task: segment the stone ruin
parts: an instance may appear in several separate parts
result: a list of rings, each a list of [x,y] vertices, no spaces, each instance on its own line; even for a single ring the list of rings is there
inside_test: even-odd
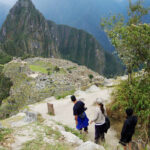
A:
[[[24,120],[26,122],[33,122],[37,121],[37,118],[38,114],[34,112],[25,111],[26,116]]]

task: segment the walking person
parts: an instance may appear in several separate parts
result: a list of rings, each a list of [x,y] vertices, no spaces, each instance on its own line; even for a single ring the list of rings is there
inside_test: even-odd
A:
[[[87,133],[88,133],[88,128],[89,122],[88,124],[89,120],[85,112],[87,108],[85,108],[85,104],[81,101],[77,101],[76,97],[74,95],[70,97],[72,98],[71,99],[74,104],[73,110],[73,114],[75,117],[76,127],[80,132],[81,133],[82,133],[82,129],[84,129],[84,132]]]
[[[97,98],[96,101],[97,107],[96,109],[94,118],[90,123],[91,125],[94,121],[95,123],[95,143],[98,144],[100,139],[100,141],[105,141],[105,139],[106,125],[105,118],[107,114],[103,104],[103,100],[101,98]]]
[[[127,109],[126,110],[126,114],[127,116],[123,126],[121,134],[121,138],[119,142],[121,144],[124,146],[124,150],[127,150],[127,146],[129,150],[132,150],[132,144],[131,146],[132,137],[135,131],[136,123],[137,125],[137,120],[138,120],[136,116],[133,116],[133,109],[129,108]]]

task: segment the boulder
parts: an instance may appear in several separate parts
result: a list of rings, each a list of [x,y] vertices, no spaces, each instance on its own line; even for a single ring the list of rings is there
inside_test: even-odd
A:
[[[77,145],[82,145],[83,141],[80,139],[78,138],[80,137],[78,137],[73,134],[69,132],[63,131],[61,131],[61,133],[64,137],[66,141],[72,144]]]
[[[37,118],[38,114],[34,112],[25,111],[26,117],[25,118],[25,122],[33,122],[37,121]]]
[[[82,144],[78,147],[74,150],[105,150],[103,146],[98,145],[90,141],[88,141]]]

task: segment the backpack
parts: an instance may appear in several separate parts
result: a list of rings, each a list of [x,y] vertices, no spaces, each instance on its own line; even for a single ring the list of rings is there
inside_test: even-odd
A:
[[[110,120],[108,116],[105,116],[105,133],[107,133],[107,132],[110,127]]]

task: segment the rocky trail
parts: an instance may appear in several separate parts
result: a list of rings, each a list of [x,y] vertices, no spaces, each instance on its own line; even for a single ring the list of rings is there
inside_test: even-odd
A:
[[[63,99],[57,100],[53,97],[48,98],[43,101],[42,102],[31,105],[28,106],[31,112],[35,112],[41,115],[44,120],[44,124],[48,126],[52,126],[56,129],[60,131],[62,135],[66,138],[67,143],[72,143],[72,149],[74,144],[75,146],[76,149],[78,144],[80,150],[84,147],[80,148],[80,144],[85,144],[80,139],[70,133],[65,132],[63,127],[55,123],[58,122],[71,128],[75,128],[75,123],[72,108],[73,108],[73,104],[70,99],[70,96],[67,96],[67,97]],[[75,94],[77,98],[83,100],[86,105],[87,109],[88,108],[86,112],[88,117],[90,120],[93,118],[94,112],[96,106],[94,105],[95,103],[96,98],[100,97],[104,100],[104,104],[107,104],[111,102],[111,95],[113,88],[105,86],[101,88],[99,88],[95,86],[91,86],[90,88],[85,91],[76,91]],[[36,138],[37,135],[34,132],[35,128],[39,131],[39,127],[32,123],[30,125],[22,120],[21,119],[17,120],[18,121],[11,119],[14,121],[9,121],[9,123],[7,122],[12,127],[16,128],[14,135],[13,133],[15,141],[10,145],[10,146],[12,150],[17,150],[21,149],[23,143],[24,143],[31,140]],[[118,144],[118,139],[117,139],[115,130],[111,128],[106,135],[106,142],[104,146],[106,150],[117,150]],[[89,126],[88,141],[89,142],[94,142],[94,124],[93,124]],[[55,116],[50,116],[48,113],[47,107],[47,103],[49,103],[53,104],[55,112]],[[91,148],[93,147],[88,146],[88,143],[86,143],[85,150],[95,150]],[[22,117],[25,117],[25,113],[21,113],[16,116]],[[103,150],[103,147],[98,147],[98,149],[102,149]],[[44,139],[49,142],[50,139]],[[109,86],[109,83],[105,84]]]
[[[41,115],[42,113],[43,118],[47,120],[50,119],[54,120],[63,124],[67,125],[72,128],[75,128],[75,123],[72,110],[73,106],[73,104],[70,100],[70,96],[69,96],[64,99],[59,100],[57,100],[53,97],[46,99],[45,102],[41,103],[42,104],[32,105],[30,107],[32,111],[39,112]],[[100,97],[104,100],[104,104],[107,104],[112,101],[111,100],[110,96],[112,91],[112,88],[108,88],[104,87],[103,88],[99,88],[95,86],[92,86],[92,87],[85,91],[77,91],[75,94],[78,98],[79,99],[83,100],[86,105],[87,109],[88,108],[86,112],[90,120],[93,118],[95,107],[94,103],[95,103],[96,98]],[[113,150],[116,150],[116,146],[118,145],[118,140],[116,137],[116,132],[111,128],[107,134],[106,135],[106,145]],[[53,104],[54,106],[55,111],[55,115],[54,117],[47,115],[47,106],[46,104],[47,102]],[[94,141],[94,124],[93,124],[89,126],[89,132],[88,136],[89,140]]]

